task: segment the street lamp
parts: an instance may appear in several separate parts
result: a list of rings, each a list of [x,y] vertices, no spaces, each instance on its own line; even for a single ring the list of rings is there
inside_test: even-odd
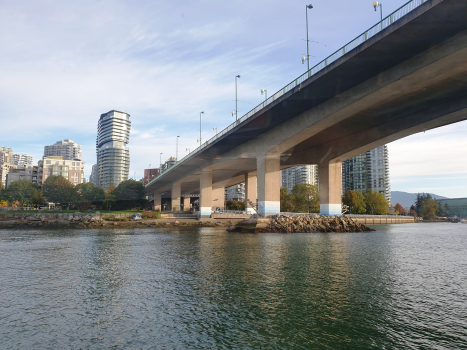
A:
[[[240,78],[240,75],[236,75],[238,76],[235,76],[235,93],[236,109],[235,111],[236,121],[238,120],[238,116],[237,101],[238,101],[237,98],[237,78]]]
[[[265,100],[267,100],[267,90],[263,89],[259,90],[261,91],[261,95],[265,94]]]
[[[163,154],[161,151],[160,156],[160,169],[162,166],[161,155]]]
[[[310,75],[310,69],[309,56],[310,58],[309,51],[309,41],[308,22],[308,9],[312,9],[314,5],[310,4],[308,5],[306,5],[306,23],[307,41],[307,57],[302,57],[302,62],[303,64],[305,60],[307,61],[308,75],[309,77]]]
[[[200,137],[199,139],[200,145],[201,147],[202,139],[202,128],[201,115],[204,114],[204,111],[201,111],[200,114]]]
[[[188,153],[191,153],[190,148],[186,148],[186,151],[188,151]]]
[[[216,136],[217,136],[217,127],[213,127],[213,131],[215,131],[216,132]]]
[[[178,140],[180,136],[177,136],[176,141],[176,161],[178,161]]]
[[[381,25],[381,29],[382,27],[383,16],[382,13],[382,3],[377,2],[379,1],[374,1],[372,5],[374,7],[375,11],[377,11],[377,7],[380,7]]]

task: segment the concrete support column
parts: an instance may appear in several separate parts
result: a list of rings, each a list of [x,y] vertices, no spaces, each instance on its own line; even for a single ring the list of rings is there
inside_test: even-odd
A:
[[[157,211],[161,211],[161,194],[159,193],[155,193],[154,196],[154,210]]]
[[[280,214],[280,156],[271,157],[262,155],[263,156],[257,156],[257,175],[258,197],[258,212],[261,214]]]
[[[225,188],[223,187],[218,187],[220,188],[213,189],[212,192],[212,207],[215,208],[219,207],[222,210],[224,208],[225,194]]]
[[[320,164],[318,165],[319,183],[320,209],[320,213],[324,215],[341,215],[342,197],[342,163]]]
[[[212,197],[212,170],[205,170],[201,170],[200,183],[200,196],[199,203],[200,216],[201,218],[206,217],[211,217]]]
[[[180,210],[181,196],[181,182],[174,182],[176,183],[172,183],[171,200],[171,210],[174,211],[178,211]]]
[[[190,197],[183,197],[183,211],[186,212],[190,211],[191,207],[190,202]]]
[[[257,176],[250,173],[249,173],[245,175],[245,191],[246,213],[249,214],[253,214],[257,212],[253,209],[253,207],[248,202],[248,200],[252,202],[255,206],[257,202]]]

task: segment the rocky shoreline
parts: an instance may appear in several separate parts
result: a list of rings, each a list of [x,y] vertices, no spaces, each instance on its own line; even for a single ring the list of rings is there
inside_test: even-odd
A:
[[[242,220],[227,220],[205,219],[201,220],[177,218],[165,219],[146,219],[134,220],[127,218],[116,218],[102,217],[98,213],[88,214],[76,212],[72,214],[56,216],[37,214],[25,214],[18,217],[10,217],[4,216],[0,217],[0,229],[35,227],[60,228],[139,228],[184,227],[228,227],[227,231],[232,232],[255,233],[315,233],[338,232],[368,232],[373,230],[364,224],[358,223],[350,218],[343,216],[329,216],[314,214],[292,215],[282,214],[264,218],[253,218]]]
[[[67,215],[55,216],[39,214],[25,214],[18,217],[0,217],[0,229],[22,228],[33,227],[64,228],[76,228],[80,229],[87,228],[139,228],[162,227],[226,227],[230,224],[229,221],[209,220],[200,221],[192,219],[149,219],[137,220],[117,218],[112,219],[95,214],[74,213]]]
[[[369,232],[374,230],[364,224],[357,223],[350,218],[343,216],[330,216],[315,214],[294,215],[280,214],[265,219],[257,218],[256,223],[251,219],[242,221],[235,225],[231,225],[228,230],[231,232],[244,232],[267,233],[327,233],[336,232],[340,233],[361,232]]]

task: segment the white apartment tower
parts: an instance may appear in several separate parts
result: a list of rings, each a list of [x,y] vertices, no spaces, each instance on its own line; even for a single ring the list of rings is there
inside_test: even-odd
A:
[[[129,174],[130,158],[128,146],[129,140],[131,123],[129,114],[115,110],[112,110],[101,115],[98,124],[98,133],[96,142],[97,164],[97,184],[106,190],[112,184],[117,187],[120,182],[128,179]]]
[[[54,144],[49,146],[44,146],[44,157],[57,156],[63,157],[64,160],[83,160],[82,153],[82,146],[69,139],[62,141],[58,141]]]
[[[295,185],[303,183],[314,185],[318,185],[318,170],[317,165],[307,165],[303,166],[298,166],[285,169],[281,171],[282,183],[282,187],[287,189],[290,193]]]
[[[376,191],[384,195],[386,200],[390,203],[391,197],[389,171],[389,163],[388,150],[386,145],[384,145],[359,155],[342,163],[342,185],[343,193],[350,190],[365,192],[368,188],[372,191]]]

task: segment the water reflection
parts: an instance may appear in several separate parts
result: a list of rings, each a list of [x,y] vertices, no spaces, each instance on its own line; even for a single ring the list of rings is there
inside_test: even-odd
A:
[[[467,235],[451,224],[428,230],[429,226],[405,225],[382,228],[372,234],[229,234],[217,228],[71,231],[0,231],[0,296],[0,334],[3,348],[54,348],[60,345],[73,348],[264,348],[458,348],[467,342],[466,296],[467,284],[465,279]],[[449,239],[438,231],[440,227],[449,233]]]

